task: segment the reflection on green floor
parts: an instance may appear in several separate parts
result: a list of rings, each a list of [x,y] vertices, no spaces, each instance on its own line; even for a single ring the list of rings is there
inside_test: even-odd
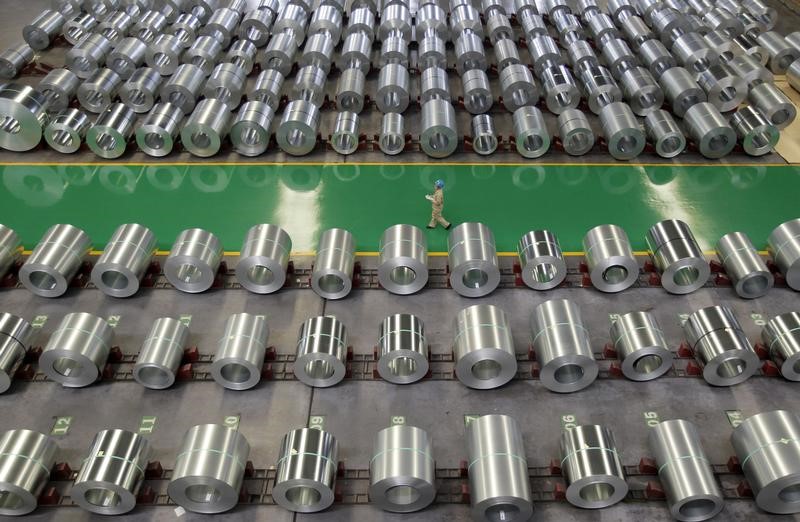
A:
[[[180,229],[201,227],[220,235],[226,250],[238,250],[248,226],[264,222],[280,224],[292,235],[295,251],[312,251],[322,229],[343,226],[355,234],[359,251],[376,251],[382,230],[395,223],[427,224],[431,207],[424,197],[437,177],[446,180],[444,216],[452,222],[481,221],[493,228],[499,251],[514,251],[519,236],[530,229],[549,228],[557,234],[565,251],[580,251],[582,234],[594,224],[615,223],[625,227],[636,250],[645,250],[644,234],[650,225],[664,218],[680,218],[690,224],[704,248],[711,248],[720,235],[737,230],[747,232],[758,247],[763,247],[772,228],[786,220],[800,216],[800,169],[789,166],[708,167],[538,165],[534,163],[525,166],[381,165],[190,166],[130,165],[89,166],[75,165],[33,166],[9,165],[2,167],[1,222],[17,229],[27,249],[33,247],[46,228],[53,223],[70,223],[86,229],[100,250],[118,224],[137,221],[154,229],[161,249],[169,249]],[[446,233],[442,228],[428,232],[430,251],[446,251]]]

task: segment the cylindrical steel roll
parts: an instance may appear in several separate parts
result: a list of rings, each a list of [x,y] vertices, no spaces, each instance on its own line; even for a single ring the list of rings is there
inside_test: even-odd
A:
[[[29,290],[37,295],[44,297],[57,297],[66,292],[70,282],[81,267],[85,257],[91,249],[91,240],[83,230],[68,224],[57,224],[49,228],[19,271],[20,282]]]
[[[268,69],[261,72],[257,78],[252,91],[252,98],[265,103],[271,107],[276,112],[280,103],[281,91],[284,81],[284,77],[279,71],[272,69]]]
[[[245,14],[239,26],[239,31],[238,35],[240,39],[251,41],[257,47],[263,47],[268,43],[270,35],[270,30],[275,17],[269,9],[254,9]]]
[[[477,114],[471,118],[471,128],[472,148],[475,153],[482,155],[489,155],[495,152],[498,146],[498,140],[492,116],[488,114]]]
[[[491,108],[493,101],[491,90],[488,77],[483,69],[471,69],[462,74],[463,99],[464,107],[472,114],[482,114],[486,112]]]
[[[76,94],[80,81],[76,75],[71,71],[63,69],[53,69],[43,78],[39,82],[35,89],[44,96],[47,102],[47,110],[50,112],[59,112],[67,109],[72,98]]]
[[[608,145],[608,150],[611,156],[618,160],[629,160],[638,156],[644,149],[646,141],[644,133],[630,106],[622,102],[612,102],[603,107],[600,111],[599,115],[605,139]]]
[[[229,427],[216,424],[202,424],[191,427],[184,435],[167,490],[169,497],[178,505],[191,512],[211,514],[220,513],[230,510],[238,503],[250,449],[250,445],[242,433]]]
[[[138,147],[149,156],[160,157],[168,155],[173,149],[179,130],[179,126],[183,118],[183,112],[179,107],[168,102],[156,104],[148,114],[142,125],[136,129],[136,139]]]
[[[419,43],[418,54],[418,64],[424,69],[432,67],[437,67],[442,68],[446,66],[446,51],[444,41],[439,36],[429,36],[424,38]]]
[[[174,383],[176,374],[180,366],[189,334],[189,328],[179,320],[163,316],[155,321],[148,335],[142,344],[133,369],[133,378],[144,387],[152,389],[167,389]]]
[[[378,372],[383,379],[394,384],[407,384],[415,382],[425,377],[429,369],[428,356],[428,349],[422,320],[412,314],[395,314],[384,319],[380,326]]]
[[[661,275],[661,285],[669,292],[675,294],[688,294],[702,287],[707,281],[710,274],[710,268],[703,254],[688,225],[680,220],[671,219],[659,222],[648,230],[646,237],[650,255],[657,270]]]
[[[774,229],[770,234],[768,238],[768,251],[786,280],[787,285],[792,289],[800,291],[800,219],[795,219],[783,223]]]
[[[599,370],[592,351],[588,332],[583,325],[578,307],[567,299],[556,299],[543,302],[535,308],[531,317],[532,342],[540,368],[540,378],[544,386],[552,391],[563,393],[578,391],[590,385],[596,378]]]
[[[123,155],[127,147],[127,143],[133,134],[133,127],[136,117],[132,109],[121,103],[113,103],[100,114],[94,124],[87,132],[86,140],[89,147],[97,156],[106,159],[115,159]]]
[[[698,310],[690,315],[684,324],[683,329],[689,344],[703,368],[703,378],[710,384],[716,386],[730,386],[743,382],[756,373],[760,365],[759,359],[731,309],[726,306],[709,306]]]
[[[211,74],[215,65],[217,59],[221,53],[222,46],[218,39],[205,35],[198,37],[195,41],[183,54],[182,59],[183,64],[189,63],[199,67],[206,77]]]
[[[60,383],[66,387],[85,387],[95,382],[100,376],[106,364],[113,337],[113,330],[104,319],[88,313],[71,313],[66,315],[55,332],[50,337],[39,360],[39,368],[50,379]]]
[[[509,321],[504,311],[497,306],[484,304],[471,306],[461,310],[453,322],[455,334],[453,345],[456,377],[466,386],[476,389],[490,389],[502,386],[510,381],[516,375],[517,365],[515,350]]]
[[[237,108],[240,104],[246,80],[246,75],[244,70],[240,67],[232,63],[221,63],[216,66],[207,80],[203,92],[205,97],[219,100],[229,107],[229,111]]]
[[[771,71],[775,74],[785,74],[789,66],[793,62],[800,56],[800,52],[787,43],[786,39],[781,35],[774,31],[766,31],[757,35],[756,39],[759,45],[765,49],[769,55],[769,61],[768,65]]]
[[[174,242],[164,266],[164,273],[170,283],[179,290],[190,293],[197,293],[205,291],[213,285],[223,254],[222,244],[216,236],[210,232],[198,228],[182,230]]]
[[[123,224],[118,227],[112,236],[103,253],[93,267],[91,275],[92,283],[105,294],[115,297],[128,297],[135,294],[139,288],[139,283],[149,268],[150,262],[157,246],[156,239],[151,230],[139,224]]]
[[[16,152],[28,151],[37,146],[41,140],[43,126],[47,121],[47,101],[45,97],[31,87],[21,84],[11,83],[0,87],[0,132],[0,148]]]
[[[599,114],[602,108],[613,102],[620,102],[622,99],[622,92],[611,74],[605,67],[593,65],[588,65],[579,70],[579,76],[581,80],[584,93],[591,111],[596,114]]]
[[[272,293],[282,288],[285,282],[287,269],[292,246],[292,242],[287,232],[278,226],[270,224],[258,224],[249,229],[242,245],[240,257],[236,267],[236,276],[241,285],[251,292],[262,294]]]
[[[275,502],[286,509],[294,512],[311,513],[327,509],[334,501],[334,489],[338,464],[338,443],[335,437],[329,433],[318,429],[303,428],[291,431],[284,436],[281,443],[275,481],[272,492]]]
[[[594,134],[587,118],[583,112],[578,109],[567,109],[560,113],[558,118],[559,132],[559,136],[565,151],[571,155],[582,155],[588,152],[593,148],[595,141]]]
[[[472,515],[475,520],[510,521],[514,520],[525,521],[529,520],[533,513],[533,509],[526,454],[520,429],[514,418],[508,416],[495,414],[481,416],[474,420],[467,426],[466,435],[469,459],[468,470]]]
[[[5,276],[9,270],[19,259],[22,253],[22,246],[18,234],[12,229],[4,225],[0,224],[0,277]]]
[[[148,45],[136,37],[128,37],[121,40],[109,54],[106,61],[108,68],[114,72],[123,80],[127,80],[132,75],[134,71],[144,63]]]
[[[800,312],[789,312],[776,316],[767,322],[761,332],[761,338],[768,349],[770,356],[779,367],[784,378],[793,381],[800,381]]]
[[[21,73],[22,69],[34,60],[35,52],[26,42],[0,52],[0,78],[8,80],[15,78]]]
[[[452,104],[447,100],[435,98],[422,103],[420,146],[427,155],[434,158],[443,158],[451,155],[456,149],[458,145],[457,122]]]
[[[147,46],[145,60],[148,66],[163,76],[168,76],[173,74],[181,64],[180,57],[184,49],[183,44],[178,36],[167,34],[161,34],[156,37],[152,43]]]
[[[218,343],[218,348],[213,362],[211,366],[211,374],[216,382],[227,389],[238,390],[249,389],[257,385],[260,380],[267,346],[266,346],[269,330],[264,316],[245,313],[238,313],[230,316],[226,322],[223,334]]]
[[[245,75],[246,76],[252,72],[257,52],[256,46],[248,40],[236,40],[230,47],[226,53],[225,60],[241,68]]]
[[[197,100],[202,92],[202,88],[205,82],[205,76],[200,68],[192,64],[180,64],[171,77],[163,84],[160,90],[160,97],[163,102],[168,102],[180,108],[184,114],[189,114],[194,110]]]
[[[337,83],[336,94],[336,106],[339,111],[350,111],[358,114],[363,110],[364,102],[364,93],[365,75],[360,69],[354,68],[348,68],[342,72]]]
[[[58,446],[55,440],[41,433],[25,429],[15,429],[4,432],[0,438],[0,490],[2,490],[3,502],[0,506],[0,516],[16,516],[25,515],[35,510],[38,504],[38,497],[49,481],[51,471],[55,463]]]
[[[496,289],[500,281],[500,273],[494,236],[490,229],[483,223],[467,222],[458,225],[452,229],[448,237],[448,259],[450,274],[449,278],[450,286],[459,294],[466,297],[481,297],[487,295]]]
[[[654,454],[658,468],[659,480],[664,488],[667,502],[673,518],[683,522],[700,522],[716,516],[724,507],[724,500],[710,463],[703,449],[698,431],[694,424],[680,419],[662,421],[651,428],[648,438],[650,451]]]
[[[71,12],[70,15],[72,18],[66,21],[62,29],[62,33],[66,41],[73,46],[77,44],[93,31],[98,24],[98,20],[89,13],[81,12]]]
[[[707,95],[708,102],[715,106],[720,112],[727,112],[736,109],[746,97],[747,93],[747,85],[744,79],[736,75],[734,71],[725,64],[716,64],[697,74],[698,84],[703,88]]]
[[[554,114],[560,114],[565,111],[575,109],[581,100],[579,89],[569,69],[564,65],[558,65],[545,68],[541,73],[540,76],[545,94],[545,102],[549,110]]]
[[[521,107],[534,105],[538,100],[539,96],[539,92],[532,73],[524,64],[512,64],[501,70],[499,74],[504,107],[508,111],[513,113]]]
[[[151,451],[149,441],[140,435],[122,429],[108,429],[97,432],[88,455],[83,461],[70,493],[72,500],[82,508],[90,512],[105,515],[117,515],[127,513],[135,507],[138,491],[144,480],[145,471]]]
[[[564,430],[560,438],[561,462],[562,473],[567,484],[566,498],[571,505],[586,509],[596,509],[610,506],[624,499],[628,491],[628,486],[625,480],[623,468],[612,433],[608,428],[598,425],[583,425]]]
[[[294,83],[292,87],[292,97],[297,100],[307,101],[317,107],[320,107],[323,101],[325,93],[325,86],[327,79],[327,74],[322,68],[315,64],[310,64],[299,69],[296,74]]]
[[[695,32],[688,32],[677,37],[671,47],[673,53],[681,64],[687,69],[695,74],[699,73],[718,63],[719,57],[716,51],[707,46],[706,42],[700,34]]]
[[[797,114],[797,110],[792,101],[777,87],[772,83],[763,82],[751,88],[748,94],[748,99],[749,103],[763,113],[763,114],[771,124],[781,130],[793,122]]]
[[[105,110],[112,102],[116,97],[118,88],[122,82],[121,78],[117,73],[110,69],[106,68],[99,68],[94,71],[90,77],[85,80],[78,88],[77,93],[77,97],[80,104],[85,110],[95,113],[99,113]]]
[[[52,40],[58,36],[66,20],[65,19],[63,13],[48,9],[42,12],[29,24],[24,27],[22,31],[23,37],[26,42],[32,49],[40,51],[47,49],[50,45]]]
[[[288,75],[294,64],[294,57],[297,51],[294,38],[291,34],[285,32],[276,34],[271,38],[262,56],[261,64],[263,69],[272,69],[277,71],[284,76]]]
[[[591,281],[594,287],[604,292],[619,292],[628,288],[638,280],[639,272],[639,266],[634,255],[627,235],[621,227],[611,224],[597,226],[589,230],[583,238],[583,247]]]
[[[355,112],[346,111],[337,113],[334,122],[333,131],[330,142],[333,149],[338,153],[344,155],[350,155],[358,149],[359,141],[359,117]]]
[[[213,98],[206,98],[199,102],[187,119],[181,131],[181,140],[186,150],[197,157],[209,157],[218,153],[224,138],[228,132],[228,127],[232,117],[229,106],[221,100]]]
[[[269,144],[270,136],[270,128],[274,115],[273,109],[267,104],[261,101],[253,100],[243,104],[233,122],[230,132],[231,141],[236,152],[242,155],[253,157],[258,156],[265,152]]]
[[[428,278],[427,255],[427,239],[421,229],[412,225],[397,224],[386,229],[382,234],[379,247],[380,256],[378,270],[378,279],[382,287],[394,294],[403,295],[412,294],[420,290],[426,285]]]
[[[768,513],[784,514],[797,513],[800,509],[797,498],[800,487],[800,419],[796,414],[783,410],[776,410],[757,414],[743,421],[732,433],[731,442],[741,463],[742,470],[752,489],[757,506]]]
[[[521,276],[524,283],[529,287],[536,290],[548,290],[556,287],[562,283],[567,273],[566,264],[557,237],[551,232],[547,230],[533,230],[523,235],[518,243],[517,252],[522,272]]]
[[[622,73],[620,80],[624,94],[634,113],[639,116],[645,116],[659,109],[663,104],[664,98],[664,94],[662,90],[648,70],[642,67],[634,66]]]
[[[91,124],[89,117],[83,112],[78,109],[70,108],[62,111],[49,123],[45,131],[45,138],[49,146],[53,149],[61,153],[70,154],[78,151],[85,138],[87,132]]]
[[[333,228],[323,231],[320,237],[311,276],[311,285],[313,290],[322,297],[328,299],[340,299],[346,297],[352,289],[352,281],[355,258],[355,241],[351,233],[345,229]]]
[[[686,145],[686,138],[670,113],[661,109],[652,112],[645,117],[645,127],[648,137],[654,145],[658,155],[665,158],[671,158],[680,154],[684,149]]]
[[[763,296],[773,285],[775,279],[761,258],[747,235],[741,232],[732,232],[722,237],[717,244],[717,254],[738,295],[744,298],[755,298]]]
[[[540,157],[548,151],[550,146],[550,135],[541,112],[537,107],[531,106],[525,106],[517,109],[513,114],[513,120],[516,148],[519,154],[524,157],[531,159]]]
[[[675,115],[682,118],[690,108],[707,100],[707,96],[703,90],[696,82],[690,73],[682,67],[672,67],[664,72],[659,79],[660,84],[664,91],[666,99],[670,104]]]
[[[113,43],[108,38],[101,34],[95,33],[87,36],[82,39],[72,48],[66,52],[65,63],[69,69],[82,79],[88,78],[98,67],[102,66],[105,61],[106,57],[113,47]]]
[[[33,330],[30,324],[24,319],[8,313],[0,313],[0,394],[6,392],[10,387],[16,372],[23,362],[33,335]],[[3,478],[0,478],[0,487],[2,487]],[[0,514],[2,514],[2,508],[0,508]]]
[[[613,345],[620,359],[623,375],[629,379],[636,381],[645,381],[654,379],[668,372],[672,365],[673,356],[665,339],[664,334],[652,312],[632,312],[618,316],[612,323],[610,333]]]
[[[741,141],[743,148],[748,155],[755,156],[761,156],[769,153],[773,150],[779,139],[780,133],[777,127],[771,124],[761,112],[760,110],[752,106],[745,106],[736,111],[730,118],[730,122]]]
[[[297,156],[309,154],[317,144],[317,134],[320,122],[320,113],[318,108],[309,101],[301,100],[296,100],[289,103],[284,109],[281,121],[276,132],[276,140],[281,150],[288,154]]]
[[[373,455],[370,461],[370,484],[369,493],[370,501],[385,511],[401,513],[407,513],[421,510],[433,502],[436,496],[435,475],[435,464],[432,452],[431,440],[427,432],[419,428],[405,425],[395,425],[378,432],[375,441]]]
[[[640,57],[643,63],[647,66],[654,77],[659,81],[663,73],[668,70],[677,66],[677,63],[674,57],[659,40],[648,40],[641,45],[638,51]]]
[[[328,387],[337,384],[345,377],[348,346],[347,345],[347,334],[345,325],[332,316],[319,316],[308,319],[301,325],[296,352],[296,359],[294,365],[294,373],[297,379],[309,386],[318,387]]]

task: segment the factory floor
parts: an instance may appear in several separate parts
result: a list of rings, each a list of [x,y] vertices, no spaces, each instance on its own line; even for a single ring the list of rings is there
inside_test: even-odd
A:
[[[724,285],[706,287],[688,296],[671,296],[658,287],[640,286],[612,296],[574,285],[542,293],[508,285],[483,299],[465,299],[448,289],[429,288],[414,296],[395,296],[378,289],[359,288],[342,301],[325,301],[308,289],[286,289],[266,297],[228,286],[194,296],[169,288],[150,288],[125,301],[107,297],[94,288],[74,288],[57,300],[36,297],[22,288],[0,288],[0,310],[45,322],[35,344],[43,344],[67,312],[81,311],[120,319],[114,337],[124,356],[136,354],[155,317],[191,315],[190,342],[203,355],[212,356],[227,316],[243,311],[266,315],[277,360],[257,388],[240,392],[224,390],[203,373],[208,368],[198,364],[193,378],[164,391],[147,390],[130,379],[130,364],[119,364],[110,378],[84,389],[66,389],[35,374],[0,397],[0,430],[27,428],[49,433],[60,417],[72,417],[68,433],[56,437],[61,448],[58,459],[77,471],[94,434],[102,428],[139,429],[144,417],[158,417],[148,438],[162,467],[172,469],[182,434],[191,426],[239,416],[239,428],[250,443],[255,476],[247,480],[243,502],[224,517],[232,521],[470,521],[470,505],[462,495],[461,461],[467,458],[464,415],[498,413],[513,416],[522,427],[535,501],[534,520],[564,522],[671,521],[666,504],[658,498],[657,476],[637,464],[648,454],[646,413],[655,412],[660,419],[684,418],[696,423],[727,500],[719,521],[800,520],[800,516],[774,516],[760,511],[741,486],[744,476],[726,466],[733,453],[729,438],[737,417],[783,408],[797,412],[797,385],[763,372],[732,388],[713,388],[687,370],[690,360],[682,356],[666,376],[644,384],[616,377],[602,351],[609,338],[609,314],[650,309],[660,321],[673,352],[682,344],[681,315],[715,303],[732,306],[751,342],[759,342],[762,320],[783,312],[800,310],[798,295],[782,286],[751,302],[739,299]],[[689,223],[704,250],[710,251],[723,233],[745,231],[762,250],[769,232],[781,222],[800,216],[799,123],[784,131],[778,151],[757,160],[739,153],[711,162],[692,151],[671,162],[648,153],[631,163],[612,162],[600,149],[580,159],[556,153],[528,163],[511,151],[484,158],[466,152],[436,163],[417,152],[390,158],[369,149],[347,158],[321,148],[310,156],[295,159],[273,151],[265,158],[245,159],[229,151],[203,162],[183,152],[156,161],[134,151],[114,162],[99,162],[88,150],[68,159],[43,147],[25,154],[0,153],[0,221],[18,231],[28,251],[52,223],[70,223],[85,229],[100,250],[118,224],[136,221],[152,228],[166,251],[180,230],[197,226],[218,234],[235,270],[235,257],[248,227],[261,222],[280,224],[290,233],[299,260],[315,249],[321,230],[337,226],[353,231],[362,263],[373,259],[382,230],[395,223],[426,224],[431,207],[423,197],[439,177],[446,182],[445,216],[454,223],[477,220],[492,227],[499,252],[514,252],[521,233],[542,227],[556,232],[564,251],[580,255],[583,232],[595,225],[613,222],[625,228],[636,251],[645,250],[644,232],[660,219],[679,218]],[[371,357],[382,318],[393,313],[414,313],[424,321],[432,353],[447,357],[451,350],[454,317],[460,309],[476,303],[497,304],[509,314],[521,370],[516,379],[498,390],[469,390],[445,372],[408,386],[393,385],[373,377]],[[439,477],[438,502],[422,512],[404,515],[386,513],[368,504],[366,475],[375,433],[397,415],[431,433]],[[268,479],[283,433],[308,424],[311,416],[323,416],[326,429],[338,438],[345,475],[339,480],[341,497],[328,511],[312,515],[292,514],[271,503]],[[563,415],[587,424],[603,424],[613,429],[632,491],[623,503],[598,511],[579,510],[558,497],[563,478],[549,474],[548,465],[557,458]],[[571,298],[581,309],[601,370],[601,377],[585,391],[564,395],[548,392],[531,373],[527,356],[530,339],[529,315],[536,304],[551,298]],[[350,378],[329,389],[312,389],[291,378],[291,366],[279,361],[293,353],[300,323],[317,314],[333,314],[346,324],[354,355]],[[147,480],[155,496],[122,518],[133,521],[209,520],[211,516],[177,512],[166,496],[166,480]],[[0,49],[19,41],[20,29],[50,3],[46,0],[0,1]],[[106,519],[69,506],[69,480],[50,484],[62,495],[56,506],[42,506],[26,519],[65,522]],[[780,12],[778,31],[785,34],[798,26],[798,4],[773,2]],[[426,231],[431,253],[447,252],[446,231]]]

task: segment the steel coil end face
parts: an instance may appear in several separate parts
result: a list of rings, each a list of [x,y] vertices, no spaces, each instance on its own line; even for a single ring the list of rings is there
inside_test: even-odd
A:
[[[133,369],[133,377],[136,382],[149,389],[165,389],[171,387],[174,383],[178,369],[183,358],[184,350],[189,334],[189,328],[179,320],[163,316],[155,321],[147,337],[143,343]]]
[[[39,496],[48,482],[59,449],[55,440],[39,432],[23,429],[8,430],[0,436],[0,492],[4,501],[0,505],[0,516],[17,516],[29,514],[37,508]]]
[[[788,312],[772,318],[764,327],[761,334],[762,340],[769,350],[770,356],[780,369],[783,377],[791,381],[800,381],[800,312]]]
[[[262,294],[268,294],[278,291],[284,286],[292,244],[291,238],[286,231],[276,225],[268,224],[259,224],[250,228],[245,238],[241,251],[240,258],[236,266],[236,276],[241,285],[251,292]]]
[[[694,237],[688,225],[680,220],[670,219],[659,222],[649,229],[646,238],[650,255],[657,270],[661,275],[661,285],[667,292],[675,294],[687,294],[695,291],[705,285],[710,274],[710,267]]]
[[[264,153],[268,149],[270,138],[270,128],[274,115],[273,109],[263,101],[252,100],[242,106],[231,128],[230,133],[232,143],[236,152],[244,156],[255,157]]]
[[[382,235],[379,247],[380,257],[378,269],[378,277],[380,285],[392,294],[407,295],[415,293],[424,288],[428,280],[427,251],[427,238],[420,228],[412,225],[398,224],[387,228]]]
[[[118,227],[104,251],[93,268],[91,274],[92,283],[106,295],[122,298],[134,295],[139,289],[140,282],[147,271],[157,246],[155,235],[150,229],[138,224],[125,224]]]
[[[86,387],[97,381],[107,361],[113,338],[113,330],[104,319],[87,313],[71,313],[66,315],[47,343],[39,360],[39,367],[48,378],[67,387]]]
[[[87,131],[91,124],[87,115],[78,109],[70,108],[59,113],[47,126],[45,130],[45,138],[47,143],[50,147],[58,152],[65,154],[70,154],[78,151],[86,135]]]
[[[535,230],[527,233],[520,238],[517,249],[521,265],[523,282],[530,288],[537,290],[548,290],[556,287],[562,283],[566,276],[567,270],[561,249],[556,236],[548,230]]]
[[[304,513],[318,512],[326,509],[334,503],[334,489],[338,464],[338,442],[332,434],[318,429],[302,428],[287,433],[282,440],[274,487],[272,492],[275,503],[290,511]]]
[[[128,141],[132,134],[135,117],[134,111],[122,103],[114,103],[98,116],[95,124],[87,131],[86,142],[90,149],[98,156],[105,159],[116,159],[125,153]]]
[[[774,283],[774,277],[758,253],[747,235],[741,232],[733,232],[721,237],[717,244],[717,254],[728,276],[732,281],[735,291],[740,297],[750,299],[764,296]]]
[[[771,124],[757,107],[747,106],[741,108],[731,116],[730,122],[740,139],[746,154],[753,156],[761,156],[770,153],[778,143],[780,136],[780,132],[777,127]]]
[[[583,238],[583,245],[592,285],[598,290],[609,293],[620,292],[630,287],[639,279],[639,265],[633,254],[627,234],[621,227],[611,224],[597,226],[589,230]]]
[[[321,236],[312,271],[311,280],[312,289],[320,296],[327,299],[341,299],[349,295],[352,288],[352,280],[355,257],[355,241],[351,233],[345,229],[333,228],[324,231]]]
[[[768,238],[768,250],[773,259],[785,278],[787,285],[796,291],[800,291],[800,218],[783,223],[774,229],[770,234]]]
[[[668,346],[661,329],[654,316],[648,312],[632,312],[617,317],[612,324],[610,332],[611,340],[620,359],[623,375],[627,378],[634,381],[648,381],[659,377],[671,369],[673,361],[673,356]]]
[[[599,425],[585,425],[563,430],[560,441],[562,471],[567,483],[566,499],[571,505],[586,509],[596,509],[608,507],[617,503],[624,499],[628,492],[629,487],[624,477],[624,472],[612,433],[609,429]]]
[[[181,232],[176,240],[164,265],[164,272],[169,282],[179,290],[190,293],[198,293],[206,291],[213,285],[223,254],[222,245],[218,238],[212,233],[201,229],[188,229]]]
[[[5,393],[10,387],[17,370],[23,363],[33,332],[31,325],[24,319],[8,313],[0,313],[0,394]]]
[[[682,153],[686,145],[686,138],[672,116],[665,110],[659,109],[652,112],[645,117],[645,127],[648,135],[655,147],[657,154],[664,158],[670,158],[675,157]]]
[[[380,327],[378,370],[379,375],[386,381],[396,384],[407,384],[415,382],[425,377],[429,369],[428,354],[428,348],[422,320],[412,314],[395,314],[384,319]]]
[[[498,264],[494,235],[488,227],[482,223],[469,222],[460,224],[452,229],[448,237],[448,259],[451,272],[449,279],[451,287],[459,294],[466,297],[481,297],[489,294],[496,289],[500,281],[500,272]]]
[[[71,281],[77,272],[91,248],[91,239],[83,230],[68,224],[58,224],[52,226],[45,234],[31,255],[27,259],[19,271],[19,281],[31,292],[42,297],[58,297],[64,294],[67,290]]]
[[[516,355],[509,322],[505,313],[501,308],[491,305],[473,305],[460,311],[454,321],[455,337],[453,343],[453,351],[456,364],[455,372],[458,380],[468,387],[476,389],[492,389],[505,385],[516,375],[517,367]]]
[[[269,330],[264,316],[245,313],[238,313],[230,316],[226,323],[223,335],[219,341],[217,353],[211,366],[211,373],[215,381],[222,386],[232,390],[244,390],[252,388],[260,382]]]
[[[0,88],[0,132],[0,148],[16,152],[22,152],[30,150],[37,146],[41,140],[43,127],[47,120],[46,110],[47,106],[47,100],[43,95],[31,87],[19,84],[11,83]]]
[[[294,373],[298,380],[309,386],[316,387],[329,387],[337,384],[345,377],[348,346],[347,341],[347,332],[343,323],[331,316],[317,316],[307,320],[301,325],[294,366]]]
[[[533,106],[524,106],[514,110],[513,117],[516,147],[519,154],[525,158],[532,159],[537,158],[545,154],[550,149],[550,136],[540,110]]]
[[[316,147],[320,116],[319,109],[311,103],[304,100],[296,100],[291,102],[284,108],[283,117],[276,131],[276,140],[281,150],[285,153],[296,156],[307,155]]]
[[[370,461],[370,480],[369,495],[370,501],[384,511],[399,513],[410,513],[423,509],[432,503],[436,497],[435,474],[435,464],[431,447],[431,440],[427,432],[419,428],[406,425],[396,425],[382,430],[377,434],[372,457]]]

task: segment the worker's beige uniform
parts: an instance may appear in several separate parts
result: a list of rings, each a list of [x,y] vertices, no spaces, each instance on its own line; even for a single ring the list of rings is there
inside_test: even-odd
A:
[[[437,223],[446,228],[450,226],[450,224],[442,215],[443,206],[444,202],[442,189],[435,189],[432,201],[432,209],[431,220],[428,226],[431,227],[435,227]]]

